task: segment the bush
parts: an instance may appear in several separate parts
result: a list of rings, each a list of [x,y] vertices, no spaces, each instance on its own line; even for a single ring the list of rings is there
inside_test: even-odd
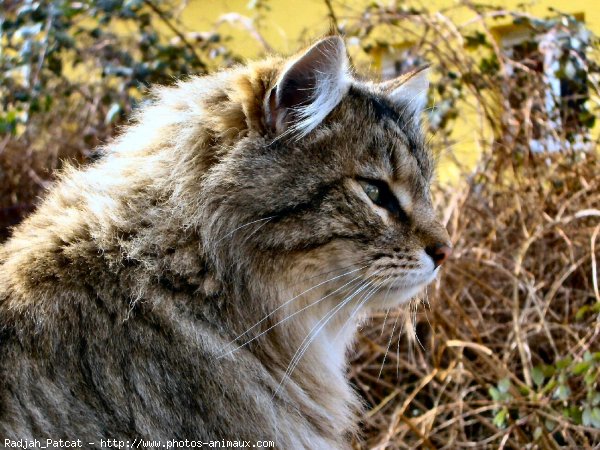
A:
[[[173,2],[145,0],[112,0],[75,2],[64,0],[43,2],[23,1],[5,1],[0,19],[0,97],[2,101],[0,117],[0,238],[6,234],[6,226],[17,222],[22,214],[32,210],[37,196],[51,182],[53,172],[61,168],[63,159],[83,163],[94,158],[94,148],[108,140],[142,99],[150,84],[167,84],[190,74],[202,74],[216,67],[231,64],[239,59],[230,52],[225,38],[215,33],[187,33],[180,29],[177,19],[171,11],[178,11]]]

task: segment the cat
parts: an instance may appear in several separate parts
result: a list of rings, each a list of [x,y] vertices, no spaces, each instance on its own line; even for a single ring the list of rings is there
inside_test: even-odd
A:
[[[324,38],[291,58],[271,58],[155,89],[152,103],[140,111],[133,124],[103,149],[101,158],[85,167],[66,169],[33,214],[14,229],[12,237],[0,249],[0,444],[10,439],[81,439],[92,448],[100,447],[99,439],[171,439],[272,441],[281,449],[340,449],[349,447],[361,408],[347,378],[346,356],[362,316],[375,309],[392,307],[410,299],[434,279],[451,252],[449,235],[436,218],[429,194],[435,160],[425,146],[420,118],[427,96],[427,70],[418,70],[385,83],[360,81],[351,73],[343,40],[336,36]]]

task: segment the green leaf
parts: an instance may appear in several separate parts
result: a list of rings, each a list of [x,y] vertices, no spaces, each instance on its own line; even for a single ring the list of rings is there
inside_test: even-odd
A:
[[[596,371],[588,371],[584,377],[584,381],[587,386],[590,387],[595,384],[597,380],[597,376],[595,372]]]
[[[494,387],[490,387],[488,391],[491,397],[494,401],[499,401],[501,397],[501,395],[499,391]]]
[[[582,413],[579,407],[575,406],[576,405],[572,405],[567,408],[564,408],[562,412],[564,417],[579,425],[582,423]]]
[[[585,426],[591,426],[592,424],[592,408],[588,407],[585,407],[582,414],[582,424]]]
[[[585,305],[583,306],[577,310],[575,317],[576,320],[579,321],[583,320],[586,316],[589,310],[590,310],[590,306],[589,305]]]
[[[544,373],[542,369],[538,366],[537,366],[532,369],[531,374],[533,380],[536,386],[540,387],[543,386],[545,379]]]
[[[557,389],[555,391],[553,397],[559,399],[563,401],[565,401],[570,397],[571,393],[571,391],[569,387],[565,385],[559,385]]]
[[[498,384],[498,389],[500,392],[501,393],[508,393],[511,386],[511,382],[509,378],[503,378]]]
[[[506,425],[507,420],[509,416],[507,408],[503,408],[495,414],[493,421],[493,424],[499,428],[504,428]]]
[[[560,370],[565,369],[572,364],[572,357],[568,356],[568,357],[562,359],[556,362],[556,368]]]
[[[15,110],[9,110],[4,117],[0,115],[0,134],[15,134],[17,122],[17,116]]]
[[[571,370],[574,375],[581,375],[588,371],[588,370],[591,366],[591,362],[587,361],[583,361],[575,365]]]
[[[591,423],[593,427],[598,428],[600,429],[600,408],[598,407],[594,407],[591,412]]]
[[[546,378],[552,377],[556,372],[556,369],[551,365],[544,365],[543,367],[542,365],[542,370]]]

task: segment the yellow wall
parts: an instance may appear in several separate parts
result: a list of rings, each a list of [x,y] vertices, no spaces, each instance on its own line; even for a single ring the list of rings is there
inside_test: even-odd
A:
[[[324,34],[330,29],[324,0],[267,0],[267,4],[271,9],[264,22],[262,31],[266,40],[277,52],[290,53],[297,49],[299,41],[307,42]],[[600,34],[600,0],[542,0],[531,2],[520,0],[486,0],[481,2],[492,6],[503,7],[509,10],[520,10],[539,17],[554,15],[548,10],[549,6],[566,13],[584,13],[586,23],[596,34]],[[256,12],[248,8],[249,0],[189,0],[187,6],[180,15],[180,19],[190,30],[205,31],[211,29],[214,22],[226,12],[235,12],[251,18]],[[233,32],[235,45],[244,56],[252,58],[261,55],[261,46],[240,26],[222,25],[224,31]],[[332,3],[341,22],[345,16],[354,15],[373,0],[334,1]],[[426,3],[430,11],[444,10],[456,4],[456,0],[428,0]],[[472,12],[462,9],[455,12],[453,19],[460,23],[472,18]],[[492,25],[508,24],[508,20],[494,22]],[[517,6],[525,3],[531,6],[523,8]],[[393,3],[389,0],[380,2],[386,4]]]
[[[292,53],[301,46],[325,34],[329,29],[329,21],[324,0],[266,0],[270,10],[266,15],[260,30],[265,39],[276,52]],[[541,0],[530,3],[522,0],[481,0],[487,5],[528,13],[537,17],[555,16],[550,7],[565,13],[574,14],[583,13],[586,24],[596,35],[600,34],[600,0]],[[215,22],[225,13],[233,12],[252,18],[257,12],[248,8],[248,0],[189,0],[187,7],[180,15],[180,19],[188,29],[199,31],[211,30]],[[453,137],[457,143],[446,151],[469,169],[477,161],[479,153],[478,147],[477,114],[464,107],[465,111],[455,120]],[[224,35],[233,35],[232,48],[247,58],[257,58],[266,52],[263,47],[240,25],[223,24],[219,26]],[[456,24],[463,24],[474,18],[474,12],[465,8],[455,8],[456,0],[429,0],[425,3],[431,12],[442,11]],[[349,1],[332,0],[333,6],[341,23],[345,17],[355,18],[364,7],[374,0],[355,0]],[[448,155],[440,159],[439,176],[442,182],[457,180],[461,175],[459,168]],[[511,18],[491,21],[488,26],[495,27],[512,24]],[[398,45],[407,40],[402,36],[394,36]],[[372,55],[374,70],[378,67],[377,55]],[[399,5],[410,5],[410,1],[396,0]],[[419,7],[423,7],[424,2],[416,0],[415,4]],[[391,4],[394,0],[385,0],[384,4]],[[529,5],[523,7],[523,2]]]
[[[292,53],[298,49],[298,42],[307,31],[306,42],[326,33],[328,29],[327,14],[323,1],[314,0],[278,0],[271,0],[266,2],[270,8],[262,27],[261,31],[265,39],[277,52]],[[224,13],[235,12],[251,18],[256,14],[256,10],[248,9],[249,0],[190,0],[186,9],[181,13],[181,21],[190,29],[201,31],[211,30],[213,25]],[[224,34],[232,34],[235,41],[235,47],[244,57],[255,58],[261,54],[262,48],[241,25],[232,25],[224,24],[220,26]]]

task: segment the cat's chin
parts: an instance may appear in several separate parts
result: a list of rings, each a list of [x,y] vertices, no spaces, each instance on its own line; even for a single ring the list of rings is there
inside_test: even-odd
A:
[[[376,310],[387,309],[391,307],[395,307],[408,302],[418,295],[420,293],[435,279],[439,271],[436,269],[428,276],[421,280],[416,280],[412,283],[400,282],[393,283],[388,287],[382,289],[378,295],[369,302],[369,305],[372,310]]]

